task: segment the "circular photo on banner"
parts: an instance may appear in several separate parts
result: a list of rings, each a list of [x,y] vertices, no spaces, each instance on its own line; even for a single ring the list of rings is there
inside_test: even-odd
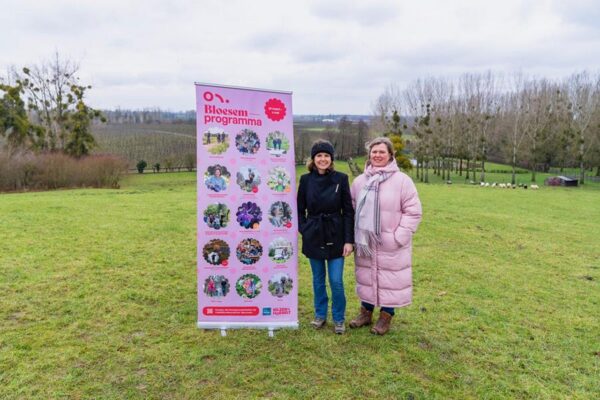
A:
[[[287,202],[281,201],[275,201],[270,207],[268,217],[269,221],[274,227],[281,228],[281,227],[290,228],[292,225],[292,210],[290,206]]]
[[[261,182],[260,175],[257,168],[249,166],[242,166],[236,175],[236,180],[241,189],[247,192],[258,193],[258,187]]]
[[[285,263],[293,254],[293,247],[291,242],[284,238],[280,237],[276,238],[269,244],[268,253],[269,258],[276,263]]]
[[[236,215],[237,221],[240,225],[242,227],[246,229],[258,229],[262,220],[262,215],[260,207],[256,203],[252,202],[246,202],[241,204],[238,208]]]
[[[204,183],[207,188],[215,192],[222,192],[226,190],[231,176],[229,172],[226,167],[217,164],[212,166],[209,166],[204,174]]]
[[[202,140],[204,148],[211,154],[216,155],[223,154],[229,148],[230,140],[229,135],[221,128],[215,127],[211,127],[203,133]]]
[[[279,157],[284,155],[288,152],[290,148],[290,144],[288,139],[283,132],[275,131],[268,134],[266,146],[269,153],[273,156]]]
[[[203,287],[203,292],[209,297],[218,298],[225,297],[229,293],[230,289],[230,285],[229,281],[225,276],[221,275],[211,275],[205,279]]]
[[[236,250],[236,254],[239,261],[246,265],[250,265],[254,264],[258,262],[263,253],[263,248],[261,244],[258,240],[252,238],[248,238],[242,240],[237,246]]]
[[[291,191],[291,180],[290,175],[285,168],[281,167],[275,167],[270,169],[268,173],[267,186],[271,189],[276,192],[287,193]]]
[[[262,288],[262,283],[260,279],[257,275],[251,274],[245,274],[238,279],[236,283],[236,291],[242,298],[246,298],[250,299],[254,298],[259,295]]]
[[[224,204],[220,203],[212,204],[207,206],[203,213],[203,219],[206,224],[210,228],[218,230],[226,227],[229,221],[230,215],[230,211],[228,207]]]
[[[293,281],[287,273],[282,272],[274,274],[269,280],[268,283],[268,289],[271,294],[276,297],[280,298],[290,294],[290,293],[293,288]]]
[[[259,151],[260,147],[260,141],[257,133],[249,129],[244,129],[237,134],[235,139],[236,147],[242,155],[254,155]]]
[[[220,239],[213,239],[203,246],[203,256],[206,261],[210,264],[215,265],[220,265],[227,266],[230,253],[230,249],[227,243]]]

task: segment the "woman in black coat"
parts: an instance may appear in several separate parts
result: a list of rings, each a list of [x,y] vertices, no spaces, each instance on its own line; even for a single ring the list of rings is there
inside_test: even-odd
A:
[[[345,330],[345,315],[346,301],[343,282],[344,258],[352,253],[354,240],[354,214],[347,175],[334,170],[334,149],[330,141],[318,140],[313,145],[311,152],[311,159],[308,165],[309,174],[301,175],[297,198],[299,222],[299,231],[303,237],[302,252],[309,259],[313,276],[315,319],[310,323],[317,329],[322,328],[326,323],[328,304],[326,285],[326,273],[328,273],[332,297],[332,313],[335,333],[342,334]]]

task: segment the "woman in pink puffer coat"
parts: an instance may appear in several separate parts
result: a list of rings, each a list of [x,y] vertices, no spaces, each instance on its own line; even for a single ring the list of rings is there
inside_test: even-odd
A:
[[[355,217],[355,264],[356,290],[361,302],[360,314],[349,323],[352,329],[372,324],[373,307],[381,306],[379,319],[370,332],[384,336],[389,330],[395,308],[409,305],[412,300],[412,272],[411,268],[412,236],[416,231],[421,219],[422,209],[416,188],[410,177],[399,170],[395,159],[393,146],[389,138],[379,137],[367,144],[369,158],[363,174],[356,178],[351,187],[351,195],[356,212]]]

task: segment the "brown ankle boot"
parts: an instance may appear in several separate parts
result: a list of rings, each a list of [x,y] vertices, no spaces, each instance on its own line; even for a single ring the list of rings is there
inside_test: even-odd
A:
[[[379,318],[375,325],[371,330],[371,333],[379,335],[384,335],[389,331],[391,323],[392,315],[386,312],[382,311],[381,310]]]
[[[360,313],[357,317],[352,320],[349,324],[350,328],[358,328],[363,326],[370,325],[372,322],[372,316],[373,312],[366,309],[365,307],[361,306]]]

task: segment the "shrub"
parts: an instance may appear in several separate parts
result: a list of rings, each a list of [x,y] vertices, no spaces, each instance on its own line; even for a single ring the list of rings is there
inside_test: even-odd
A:
[[[136,165],[136,167],[139,173],[142,174],[147,166],[147,162],[144,160],[140,160]]]
[[[157,173],[160,172],[161,165],[159,164],[161,163],[155,163],[153,166],[153,171]]]
[[[0,152],[0,191],[6,191],[23,190],[33,185],[35,177],[38,171],[38,166],[33,156],[29,154],[18,153],[12,155],[8,153]]]
[[[185,168],[190,172],[192,172],[196,166],[196,155],[193,153],[188,153],[185,155],[184,162]]]
[[[118,188],[120,179],[126,171],[127,167],[126,161],[118,157],[110,155],[99,155],[83,157],[78,159],[61,153],[44,153],[40,154],[26,153],[11,154],[0,152],[0,191],[39,190],[46,190],[62,188],[87,187],[102,188],[100,187]]]
[[[175,170],[176,167],[177,169],[177,159],[174,155],[170,155],[163,160],[164,164],[164,168],[167,172],[171,171],[171,172]]]
[[[124,159],[111,155],[98,155],[96,156],[88,157],[81,162],[81,167],[86,173],[83,177],[85,179],[80,186],[89,186],[99,188],[120,188],[119,182],[121,178],[127,170],[127,163]]]

